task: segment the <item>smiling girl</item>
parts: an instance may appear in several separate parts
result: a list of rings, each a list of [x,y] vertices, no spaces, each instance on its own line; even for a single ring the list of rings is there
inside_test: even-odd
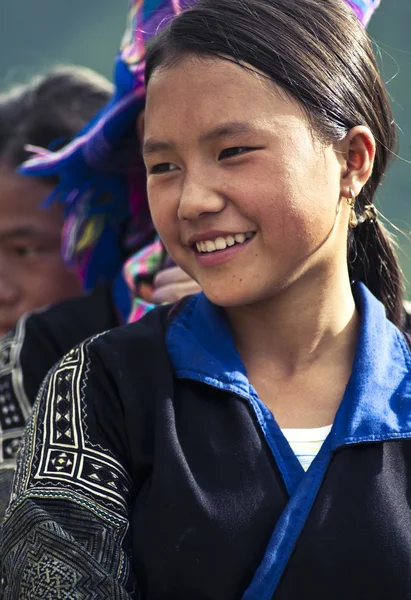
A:
[[[380,224],[372,201],[396,142],[393,119],[367,35],[351,9],[339,0],[202,0],[173,20],[151,45],[146,66],[147,97],[143,151],[148,175],[148,195],[153,221],[172,259],[200,284],[204,292],[170,307],[159,307],[140,322],[90,339],[70,352],[48,375],[26,436],[5,527],[2,548],[6,598],[40,598],[60,587],[66,598],[141,598],[147,600],[263,600],[411,598],[411,470],[411,353],[401,329],[402,277],[388,237]]]

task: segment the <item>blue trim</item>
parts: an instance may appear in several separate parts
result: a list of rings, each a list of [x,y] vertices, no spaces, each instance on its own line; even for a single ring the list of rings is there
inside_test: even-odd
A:
[[[338,447],[350,443],[367,442],[411,437],[411,432],[393,430],[399,427],[399,414],[406,419],[402,426],[408,427],[411,420],[411,411],[405,400],[406,395],[410,399],[411,385],[410,380],[411,358],[409,349],[402,335],[386,318],[384,309],[369,293],[364,286],[356,286],[354,293],[357,305],[362,314],[359,336],[350,379],[330,433],[286,507],[277,523],[262,561],[241,600],[270,600],[275,592],[310,512],[321,485],[333,451]],[[381,414],[386,418],[381,421]]]
[[[386,317],[384,308],[367,289],[363,284],[358,284],[353,289],[354,296],[361,315],[361,321],[356,351],[351,376],[342,402],[337,412],[331,436],[332,440],[331,445],[332,450],[347,444],[371,442],[411,437],[411,353],[403,335]]]
[[[386,317],[384,308],[361,282],[353,285],[353,292],[361,318],[359,334],[352,372],[344,398],[337,413],[335,424],[331,433],[333,450],[344,445],[411,437],[411,354],[403,335]],[[260,402],[247,377],[246,370],[234,345],[229,324],[222,309],[211,304],[202,293],[191,298],[169,327],[167,341],[169,352],[177,377],[191,378],[249,399],[257,413],[264,414],[264,419],[271,422],[269,429],[277,437],[277,424],[269,411]]]
[[[289,495],[291,495],[306,473],[282,433],[271,412],[260,400],[256,392],[248,380],[245,367],[234,345],[229,324],[224,312],[209,302],[203,294],[198,294],[187,302],[183,310],[169,328],[167,336],[167,346],[177,377],[192,379],[230,392],[248,400],[276,461]]]
[[[291,448],[288,442],[274,418],[272,413],[258,397],[255,391],[249,398],[249,400],[265,438],[274,456],[290,497],[293,495],[296,489],[305,476],[305,472],[300,462]]]
[[[263,558],[249,586],[242,596],[242,600],[271,600],[274,594],[308,517],[322,482],[331,457],[330,450],[330,438],[328,437],[292,496],[277,523],[269,542]]]
[[[384,308],[360,282],[352,286],[361,321],[352,373],[329,435],[306,473],[302,469],[269,409],[262,403],[248,380],[245,368],[234,345],[228,321],[223,310],[213,305],[201,294],[192,298],[169,326],[167,334],[167,347],[177,377],[190,378],[241,396],[249,401],[283,477],[290,499],[275,527],[263,558],[242,600],[271,600],[304,526],[321,485],[333,451],[342,445],[411,437],[411,353],[401,332],[387,320]]]
[[[191,297],[185,304],[183,309],[170,325],[167,334],[167,344],[169,352],[177,377],[187,377],[205,382],[216,387],[230,391],[244,397],[250,397],[250,387],[245,368],[234,345],[228,320],[222,310],[208,301],[204,294],[200,293]]]

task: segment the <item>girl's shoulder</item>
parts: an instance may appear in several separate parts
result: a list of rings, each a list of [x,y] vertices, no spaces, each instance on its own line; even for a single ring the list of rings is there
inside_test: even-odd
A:
[[[137,322],[117,327],[88,339],[72,351],[83,356],[83,376],[88,381],[97,378],[101,381],[106,381],[115,390],[123,403],[127,403],[129,398],[135,395],[137,389],[141,400],[145,397],[150,398],[157,394],[159,388],[172,388],[174,375],[168,352],[166,337],[169,326],[180,307],[175,305],[164,305],[154,309]]]
[[[90,340],[93,351],[99,355],[103,361],[111,362],[115,356],[130,362],[130,359],[137,360],[153,359],[153,354],[158,357],[166,351],[166,336],[169,325],[173,322],[175,316],[180,310],[180,306],[185,303],[180,303],[159,306],[147,313],[143,318],[136,322],[123,325],[106,331]]]

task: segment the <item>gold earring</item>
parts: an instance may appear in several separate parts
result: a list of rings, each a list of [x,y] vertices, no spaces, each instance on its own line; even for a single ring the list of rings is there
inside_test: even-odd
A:
[[[351,198],[346,198],[347,203],[350,207],[350,211],[349,224],[350,228],[355,229],[358,225],[358,219],[355,210],[355,203],[356,199],[353,191],[350,187],[349,190]]]

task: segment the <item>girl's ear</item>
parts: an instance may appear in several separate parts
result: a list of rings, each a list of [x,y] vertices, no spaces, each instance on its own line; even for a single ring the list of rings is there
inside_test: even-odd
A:
[[[141,144],[142,144],[144,137],[144,123],[145,113],[144,108],[139,114],[137,118],[136,127],[138,136]]]
[[[357,197],[370,177],[373,169],[376,147],[375,139],[370,130],[364,126],[356,126],[349,131],[344,139],[341,143],[341,149],[343,156],[343,164],[340,188],[341,188],[341,196],[350,198],[350,188]]]

